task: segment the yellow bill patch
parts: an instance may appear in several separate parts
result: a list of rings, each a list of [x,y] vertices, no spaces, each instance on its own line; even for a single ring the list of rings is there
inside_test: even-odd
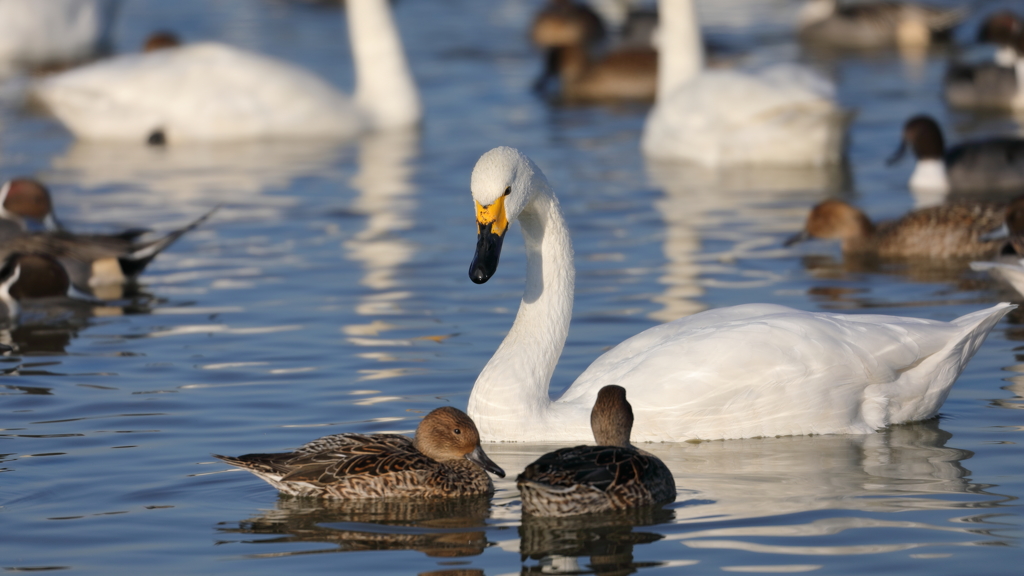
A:
[[[488,206],[482,206],[476,202],[476,208],[478,228],[478,234],[484,225],[492,224],[491,232],[500,236],[505,234],[508,224],[504,207],[504,196],[502,196]]]

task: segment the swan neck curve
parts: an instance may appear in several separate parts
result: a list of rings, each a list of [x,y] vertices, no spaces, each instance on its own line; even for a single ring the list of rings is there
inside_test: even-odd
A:
[[[513,326],[476,381],[469,401],[468,412],[477,424],[484,441],[504,440],[521,435],[508,432],[537,424],[551,417],[552,402],[549,396],[549,384],[567,337],[572,312],[575,274],[571,240],[557,200],[546,186],[538,186],[532,199],[518,216],[525,242],[527,265],[525,292]]]
[[[695,8],[692,0],[659,0],[658,67],[656,102],[664,102],[669,94],[679,86],[688,81],[701,71],[704,65],[704,50]]]
[[[354,101],[366,115],[373,129],[385,129],[414,126],[420,122],[422,115],[422,107],[417,88],[404,52],[399,31],[395,23],[388,0],[352,0],[346,4],[348,27],[356,75]]]

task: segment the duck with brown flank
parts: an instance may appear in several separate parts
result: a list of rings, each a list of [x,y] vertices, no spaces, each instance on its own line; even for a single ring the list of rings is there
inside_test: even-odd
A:
[[[1002,227],[989,235],[993,239],[1005,238],[1012,251],[1012,255],[1002,256],[995,261],[971,262],[970,267],[977,271],[986,271],[995,278],[1001,279],[1007,282],[1022,295],[1024,295],[1024,196],[1020,196],[1010,203],[1006,210],[1005,222]]]
[[[948,9],[907,2],[858,2],[840,7],[838,0],[809,0],[800,11],[799,26],[801,38],[810,43],[848,49],[869,49],[889,46],[912,47],[926,47],[934,38],[946,35],[966,16],[966,10],[958,8]]]
[[[516,479],[521,494],[524,513],[546,516],[561,516],[621,510],[670,502],[675,499],[676,489],[672,474],[659,458],[629,444],[634,415],[623,387],[608,384],[599,391],[591,416],[591,425],[596,445],[565,448],[546,454],[528,466]]]
[[[394,434],[367,435],[350,433],[327,436],[306,444],[293,452],[269,454],[249,454],[236,457],[213,455],[224,462],[248,470],[286,494],[294,496],[346,499],[401,497],[458,497],[494,493],[493,485],[487,471],[504,478],[505,473],[483,452],[475,423],[463,412],[450,406],[432,410],[419,424],[414,439]]]
[[[803,230],[785,242],[786,247],[811,238],[841,240],[844,255],[874,255],[884,258],[976,258],[996,255],[1005,244],[1004,240],[986,238],[985,234],[1001,226],[1006,213],[1006,205],[997,203],[954,203],[913,211],[899,219],[875,225],[858,209],[840,200],[828,200],[813,207]]]
[[[596,59],[590,52],[605,36],[605,29],[599,17],[586,6],[565,0],[554,0],[535,18],[531,35],[534,43],[547,50],[545,69],[534,85],[534,90],[543,91],[549,79],[555,75],[559,76],[561,97],[570,102],[594,102],[628,100],[653,101],[657,79],[657,53],[653,48],[636,46],[617,48]]]

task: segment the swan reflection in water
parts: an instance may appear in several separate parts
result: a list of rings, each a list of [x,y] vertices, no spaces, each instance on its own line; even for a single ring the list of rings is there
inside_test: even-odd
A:
[[[663,307],[650,315],[651,319],[666,322],[701,311],[706,305],[696,301],[708,286],[719,288],[746,288],[773,285],[781,276],[768,270],[742,269],[734,263],[739,258],[767,258],[785,256],[788,252],[779,243],[778,234],[806,218],[806,206],[810,206],[826,197],[838,195],[849,187],[849,174],[845,166],[799,168],[758,166],[711,169],[689,163],[648,160],[646,166],[648,176],[655,185],[664,190],[664,197],[654,204],[665,221],[664,255],[667,260],[659,282],[665,286],[664,293],[651,299]],[[711,241],[724,244],[725,248],[711,251],[701,246]],[[707,231],[716,231],[714,237],[708,237]]]
[[[133,143],[75,141],[64,154],[53,159],[50,171],[42,176],[47,183],[58,187],[56,199],[58,214],[66,219],[84,224],[109,225],[113,222],[129,223],[134,226],[168,219],[168,214],[191,218],[219,204],[225,204],[216,219],[281,219],[281,212],[298,205],[301,199],[292,195],[267,193],[276,190],[288,190],[295,180],[307,176],[324,174],[351,148],[347,142],[310,140],[282,141],[269,140],[231,143],[194,144],[175,146],[143,146]],[[87,195],[61,194],[61,184],[91,190]],[[66,206],[70,206],[73,216],[68,218]]]
[[[368,500],[328,501],[281,496],[274,509],[252,518],[235,523],[224,523],[217,529],[222,535],[241,534],[275,536],[271,538],[236,540],[248,544],[254,544],[268,548],[267,552],[254,551],[250,557],[273,557],[330,552],[345,552],[375,550],[417,550],[431,557],[459,557],[480,555],[489,544],[485,532],[485,522],[490,516],[490,501],[487,496],[448,499]],[[284,552],[279,545],[297,542],[315,542],[330,544],[330,548],[311,550],[307,547]]]
[[[971,483],[962,462],[974,456],[971,451],[945,446],[952,435],[940,429],[938,419],[892,427],[874,434],[801,436],[687,443],[641,444],[642,448],[660,457],[673,472],[680,496],[669,509],[674,519],[651,518],[657,525],[642,529],[670,540],[679,540],[692,550],[723,548],[765,553],[809,556],[882,553],[933,545],[990,543],[997,538],[986,532],[990,525],[981,515],[984,509],[1002,506],[1009,498],[989,491],[990,487]],[[527,464],[551,449],[550,445],[508,444],[488,444],[487,453],[509,473],[505,479],[496,481],[499,497],[494,516],[511,520],[518,515],[514,478]],[[891,513],[923,509],[952,511],[947,523],[906,522]],[[501,548],[541,557],[544,551],[523,539],[528,525],[524,517],[521,541],[498,541]],[[829,536],[857,527],[866,531],[855,546],[846,545],[850,537],[835,539],[842,545],[830,545]],[[552,554],[564,555],[565,547],[552,546]],[[706,556],[709,561],[721,561],[721,557]],[[963,516],[972,516],[978,519],[968,522]]]

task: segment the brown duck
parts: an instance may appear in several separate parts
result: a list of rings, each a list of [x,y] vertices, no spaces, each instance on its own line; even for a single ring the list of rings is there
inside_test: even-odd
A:
[[[455,408],[443,407],[431,411],[419,424],[414,439],[394,434],[367,435],[350,433],[327,436],[306,444],[293,452],[269,454],[250,454],[236,457],[213,455],[229,464],[247,469],[282,492],[294,496],[349,499],[400,497],[458,497],[494,493],[493,485],[487,471],[504,478],[504,471],[487,457],[480,445],[477,428],[467,414]]]
[[[591,426],[597,445],[565,448],[546,454],[528,466],[516,479],[521,494],[524,513],[545,516],[563,516],[628,509],[673,501],[676,495],[675,483],[671,473],[662,461],[655,456],[632,446],[630,442],[633,414],[624,388],[610,384],[600,390],[591,415]]]
[[[924,258],[943,259],[988,257],[997,254],[1005,244],[1005,240],[988,238],[986,234],[1002,226],[1006,212],[1006,205],[1001,203],[967,202],[947,204],[913,211],[898,219],[875,225],[858,209],[840,200],[827,200],[814,207],[808,217],[804,230],[787,240],[785,246],[813,238],[841,240],[844,254],[855,255],[874,255],[884,258]]]

